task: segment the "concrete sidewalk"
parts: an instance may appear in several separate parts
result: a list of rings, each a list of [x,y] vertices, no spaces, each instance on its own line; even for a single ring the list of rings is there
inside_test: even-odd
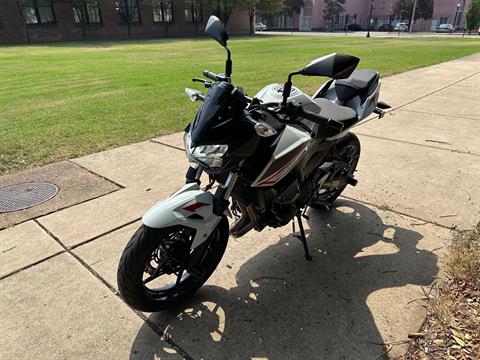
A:
[[[476,31],[471,34],[459,32],[451,34],[447,33],[423,32],[415,32],[411,33],[407,32],[392,32],[370,31],[370,37],[387,38],[407,38],[424,37],[447,38],[461,38],[480,39],[480,37]],[[368,31],[349,31],[346,33],[343,31],[328,32],[314,31],[269,31],[258,31],[254,34],[262,36],[295,36],[332,37],[332,36],[339,37],[366,37]]]
[[[441,272],[444,247],[455,228],[468,229],[480,220],[480,192],[477,187],[480,176],[480,54],[386,78],[382,82],[381,98],[396,107],[384,119],[370,121],[354,130],[362,141],[362,154],[357,175],[360,184],[347,190],[330,213],[311,211],[307,232],[314,259],[311,263],[303,260],[301,244],[291,236],[291,226],[251,233],[231,242],[215,274],[189,303],[159,314],[143,314],[129,309],[116,294],[116,266],[126,243],[138,226],[142,213],[182,185],[187,164],[182,148],[181,134],[175,134],[71,160],[68,166],[84,170],[103,186],[105,195],[95,193],[73,205],[57,206],[58,211],[46,211],[0,232],[0,359],[30,358],[153,359],[199,358],[214,359],[306,359],[378,359],[390,344],[396,344],[388,354],[397,356],[404,351],[407,334],[418,330],[425,316],[421,303],[422,287],[428,287]]]

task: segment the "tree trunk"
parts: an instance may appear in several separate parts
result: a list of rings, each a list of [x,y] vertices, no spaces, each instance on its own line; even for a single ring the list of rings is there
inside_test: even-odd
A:
[[[254,26],[253,21],[254,23],[254,17],[255,15],[251,13],[249,15],[249,23],[250,31],[250,35],[253,35],[254,33]]]
[[[82,40],[86,40],[87,39],[86,26],[84,22],[81,22],[81,28]]]
[[[27,43],[30,43],[30,39],[28,27],[26,23],[24,21],[23,27],[24,29],[25,39]]]
[[[129,20],[127,23],[127,32],[129,38],[131,35],[131,23]]]
[[[30,39],[28,27],[25,20],[20,2],[21,1],[17,1],[17,5],[19,14],[22,21],[22,23],[23,27],[22,27],[24,35],[25,41],[26,43],[30,43]]]

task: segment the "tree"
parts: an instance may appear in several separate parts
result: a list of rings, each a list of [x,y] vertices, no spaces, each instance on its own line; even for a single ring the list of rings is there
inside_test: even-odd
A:
[[[213,4],[212,11],[213,9],[213,14],[217,16],[224,24],[226,26],[227,26],[230,16],[234,9],[238,7],[238,0],[218,0]]]
[[[254,23],[255,15],[259,14],[266,15],[274,14],[278,12],[282,9],[283,4],[283,0],[239,0],[239,7],[247,10],[249,15],[250,34],[254,34]]]
[[[469,32],[470,33],[475,30],[479,28],[480,24],[480,0],[471,0],[466,14],[466,27]]]
[[[197,37],[199,30],[199,26],[203,21],[203,9],[206,4],[206,0],[185,0],[185,11],[186,21],[194,24],[195,28],[195,34]]]
[[[323,11],[323,16],[326,22],[331,21],[332,28],[332,32],[334,29],[334,22],[336,17],[341,15],[344,11],[344,8],[345,0],[324,0],[325,2],[325,8]]]
[[[256,0],[240,0],[240,7],[243,8],[248,11],[249,20],[250,34],[254,34],[254,25],[253,23],[255,18],[256,10]]]
[[[394,7],[393,11],[396,16],[401,19],[408,19],[408,28],[410,31],[412,15],[415,0],[397,0]],[[433,14],[434,0],[417,0],[417,3],[415,11],[415,20],[419,19],[423,19],[427,20],[432,18]]]
[[[132,24],[140,22],[140,17],[139,0],[120,0],[115,2],[115,7],[120,17],[121,21],[127,25],[127,33],[130,38],[131,32],[131,28]],[[79,0],[77,1],[83,1]]]
[[[87,38],[86,28],[87,24],[96,23],[101,23],[101,18],[99,6],[100,6],[100,0],[70,0],[74,14],[75,22],[80,25],[83,39]]]
[[[142,4],[151,6],[153,11],[153,19],[156,24],[162,24],[164,31],[164,36],[167,37],[169,28],[174,22],[174,0],[143,0]]]

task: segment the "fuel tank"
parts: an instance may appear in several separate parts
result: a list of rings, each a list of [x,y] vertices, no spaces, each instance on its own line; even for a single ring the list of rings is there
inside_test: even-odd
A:
[[[264,103],[275,102],[281,103],[283,98],[282,94],[283,90],[283,85],[275,83],[266,86],[257,93],[255,97],[259,99]],[[296,104],[302,105],[306,110],[314,112],[319,112],[320,108],[314,101],[311,97],[304,93],[298,88],[292,85],[291,93],[287,101],[292,102]]]

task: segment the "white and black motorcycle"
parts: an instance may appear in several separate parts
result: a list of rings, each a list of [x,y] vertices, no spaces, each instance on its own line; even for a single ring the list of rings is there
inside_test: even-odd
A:
[[[378,73],[373,71],[354,71],[359,61],[356,57],[340,54],[331,54],[314,60],[304,68],[290,73],[285,85],[272,84],[265,87],[252,98],[247,97],[241,88],[231,83],[232,63],[227,45],[228,35],[219,19],[211,16],[205,30],[227,50],[225,74],[203,71],[208,80],[196,78],[192,81],[202,82],[208,90],[207,96],[194,89],[185,89],[191,100],[203,102],[194,119],[185,130],[185,141],[186,154],[191,164],[186,176],[186,185],[165,200],[157,204],[143,216],[143,224],[127,244],[119,263],[117,277],[119,290],[125,301],[135,309],[152,312],[165,309],[186,298],[203,285],[218,265],[226,248],[229,235],[240,237],[252,229],[262,231],[266,226],[275,227],[284,226],[296,218],[300,232],[298,237],[303,244],[306,259],[311,260],[302,223],[302,216],[307,207],[328,207],[340,195],[347,185],[357,185],[353,176],[360,154],[360,144],[358,138],[348,130],[373,112],[382,116],[388,105],[378,101],[380,86]],[[292,85],[293,75],[331,77],[312,97]],[[208,174],[210,182],[202,189],[200,180],[202,172]],[[227,217],[234,217],[233,224],[229,227]]]

